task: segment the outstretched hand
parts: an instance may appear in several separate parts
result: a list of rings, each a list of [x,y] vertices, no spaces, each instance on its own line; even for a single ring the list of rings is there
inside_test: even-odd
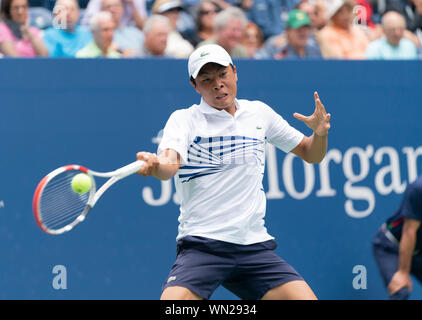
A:
[[[297,119],[305,123],[308,127],[312,129],[316,135],[321,136],[327,136],[330,128],[330,122],[331,114],[329,113],[327,114],[325,109],[323,105],[320,100],[319,96],[317,92],[314,93],[315,103],[315,109],[314,113],[310,116],[305,116],[298,113],[294,113],[293,116]]]

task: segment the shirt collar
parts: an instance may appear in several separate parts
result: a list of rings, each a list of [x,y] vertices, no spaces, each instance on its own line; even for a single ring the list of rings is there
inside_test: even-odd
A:
[[[201,96],[201,101],[199,105],[199,108],[202,113],[207,114],[223,115],[228,114],[226,111],[222,110],[216,110],[218,109],[211,107]],[[240,105],[237,99],[235,99],[236,111],[236,113],[240,111],[241,109]]]

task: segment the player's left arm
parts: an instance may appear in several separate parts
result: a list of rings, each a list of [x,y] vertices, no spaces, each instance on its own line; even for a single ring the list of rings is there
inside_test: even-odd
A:
[[[322,161],[327,151],[327,137],[330,126],[330,122],[331,114],[327,113],[321,101],[317,92],[314,93],[315,103],[315,112],[310,116],[305,116],[298,113],[294,113],[294,117],[303,122],[310,128],[313,130],[313,134],[309,137],[305,136],[299,144],[291,152],[309,163],[318,163]]]

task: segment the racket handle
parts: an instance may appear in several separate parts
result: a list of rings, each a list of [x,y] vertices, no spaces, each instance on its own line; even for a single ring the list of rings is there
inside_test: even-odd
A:
[[[126,177],[135,173],[141,169],[144,164],[144,161],[140,160],[138,160],[134,162],[121,168],[116,170],[114,175],[115,175],[117,179],[122,179]]]

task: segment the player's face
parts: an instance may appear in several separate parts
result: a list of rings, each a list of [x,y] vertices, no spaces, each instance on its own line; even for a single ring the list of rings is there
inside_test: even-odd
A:
[[[225,67],[214,63],[207,63],[201,70],[195,80],[195,84],[192,84],[196,90],[210,106],[219,109],[224,109],[232,107],[237,93],[237,78],[236,67],[232,66]]]

